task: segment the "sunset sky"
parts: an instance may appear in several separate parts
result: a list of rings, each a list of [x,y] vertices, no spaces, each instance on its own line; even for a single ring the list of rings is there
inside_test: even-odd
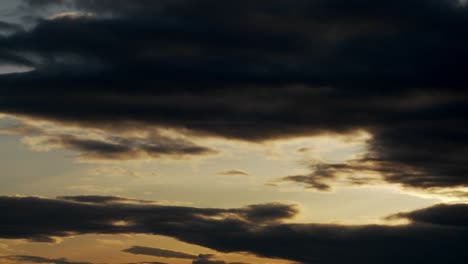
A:
[[[463,0],[235,0],[0,0],[0,264],[344,264],[399,264],[465,263],[468,258],[468,15],[468,4]]]

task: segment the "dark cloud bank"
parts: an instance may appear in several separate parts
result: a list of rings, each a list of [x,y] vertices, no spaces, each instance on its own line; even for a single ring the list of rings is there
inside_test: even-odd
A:
[[[53,237],[63,237],[79,234],[116,234],[141,233],[170,236],[182,241],[207,247],[223,252],[249,252],[263,257],[280,258],[311,264],[331,264],[346,263],[351,260],[357,263],[457,263],[468,257],[468,253],[465,249],[468,235],[468,205],[439,205],[411,212],[400,213],[388,217],[392,219],[407,219],[411,223],[401,226],[381,226],[377,225],[353,226],[314,224],[290,224],[283,221],[293,218],[297,211],[295,207],[282,204],[266,204],[230,209],[216,209],[136,204],[130,204],[119,202],[107,203],[108,198],[102,199],[78,199],[48,199],[28,197],[0,197],[0,209],[3,213],[0,219],[0,237],[11,239],[29,239],[40,242],[53,242]],[[206,256],[200,256],[154,248],[135,247],[125,250],[129,253],[171,257],[181,257],[194,259],[194,263],[212,263],[203,261],[218,261]]]
[[[231,1],[199,0],[125,1],[57,0],[53,1],[25,1],[31,9],[62,5],[88,15],[60,16],[53,19],[39,19],[32,29],[0,37],[0,60],[6,63],[36,67],[34,71],[0,76],[0,111],[96,126],[118,126],[128,122],[188,129],[200,133],[256,141],[299,135],[311,135],[319,133],[342,133],[363,129],[373,134],[368,155],[358,162],[373,161],[372,169],[381,173],[387,181],[420,188],[468,186],[467,135],[466,117],[468,93],[466,71],[468,58],[466,30],[468,23],[468,8],[456,0],[341,1],[337,0],[249,0]],[[314,177],[296,179],[321,189],[326,189]],[[67,140],[65,144],[73,144],[86,150],[90,144]],[[2,27],[11,30],[16,26],[2,23]]]
[[[467,151],[468,147],[466,119],[468,90],[466,72],[468,58],[466,30],[468,23],[468,8],[456,0],[341,1],[337,0],[250,0],[230,1],[200,0],[146,1],[142,0],[122,1],[52,1],[26,1],[30,9],[45,8],[62,5],[86,15],[64,15],[49,19],[39,19],[32,29],[0,37],[0,60],[5,63],[35,67],[35,71],[0,76],[0,111],[82,124],[97,127],[121,126],[127,122],[187,129],[199,133],[255,141],[261,141],[275,138],[324,133],[344,133],[363,129],[373,134],[369,154],[357,163],[372,161],[371,169],[382,174],[387,181],[420,188],[468,186]],[[63,143],[85,150],[115,147],[64,139]],[[289,178],[326,190],[316,175],[307,178]],[[2,27],[11,31],[16,26],[2,23]]]

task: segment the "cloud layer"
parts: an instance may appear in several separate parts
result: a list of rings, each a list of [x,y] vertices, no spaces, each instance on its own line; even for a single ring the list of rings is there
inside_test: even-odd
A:
[[[410,221],[409,225],[395,226],[381,226],[377,225],[355,226],[316,224],[291,224],[283,222],[290,219],[298,212],[293,206],[274,204],[254,205],[242,208],[226,209],[215,209],[118,203],[102,203],[92,204],[59,199],[47,199],[27,197],[0,197],[0,210],[7,213],[0,219],[0,238],[23,238],[52,243],[54,236],[63,237],[79,234],[107,234],[140,233],[170,236],[185,242],[196,244],[223,252],[248,252],[265,257],[286,259],[303,263],[326,264],[342,263],[351,260],[361,263],[452,263],[468,257],[463,243],[468,235],[468,206],[464,204],[454,205],[440,205],[412,212],[402,213],[391,217],[403,218]],[[127,251],[133,253],[152,253],[169,255],[168,251],[151,248],[136,247]],[[200,263],[205,263],[199,257],[193,256]],[[178,252],[170,252],[172,256]],[[205,261],[213,261],[209,258]]]
[[[94,127],[124,126],[128,121],[145,126],[163,126],[189,130],[197,133],[255,141],[322,133],[344,133],[356,130],[365,130],[372,134],[369,153],[361,162],[372,161],[374,165],[371,169],[382,174],[387,181],[420,188],[466,186],[468,167],[465,117],[467,113],[467,79],[464,71],[468,57],[465,29],[468,25],[468,8],[459,1],[443,0],[388,1],[383,3],[367,0],[346,3],[336,0],[274,0],[236,1],[228,4],[212,0],[142,1],[103,1],[76,0],[68,1],[28,1],[30,10],[60,5],[70,11],[47,19],[40,18],[33,28],[0,37],[0,59],[6,63],[34,67],[34,71],[0,76],[0,111],[76,123]],[[104,149],[122,154],[119,147],[61,138],[61,142],[86,152]],[[3,24],[2,28],[15,29],[13,25]]]

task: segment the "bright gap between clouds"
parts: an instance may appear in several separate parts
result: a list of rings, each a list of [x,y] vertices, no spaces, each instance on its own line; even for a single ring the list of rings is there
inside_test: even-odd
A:
[[[330,134],[274,140],[260,143],[256,143],[213,137],[200,137],[187,132],[173,129],[151,128],[127,130],[106,130],[92,129],[6,115],[0,122],[1,129],[5,128],[7,133],[6,137],[20,138],[29,137],[33,139],[42,135],[20,134],[40,132],[50,136],[68,134],[95,140],[108,137],[129,138],[138,140],[147,138],[147,134],[153,129],[158,131],[159,139],[170,138],[179,138],[207,148],[217,150],[216,154],[184,158],[173,156],[127,160],[85,160],[76,160],[76,156],[66,154],[66,158],[74,162],[75,169],[70,168],[70,172],[39,179],[19,188],[3,187],[13,194],[39,195],[49,197],[68,195],[113,195],[159,201],[165,204],[177,204],[203,207],[232,208],[272,202],[281,202],[300,205],[301,213],[293,222],[350,223],[377,223],[381,217],[397,212],[409,210],[430,205],[437,202],[433,196],[422,196],[419,191],[411,192],[383,182],[379,185],[351,186],[339,181],[330,183],[332,191],[324,192],[307,189],[297,183],[278,184],[278,186],[269,186],[270,182],[285,176],[310,173],[310,162],[341,163],[361,157],[367,153],[368,143],[373,137],[366,131],[357,131],[346,135]],[[33,152],[27,155],[31,158],[53,156],[61,152],[57,149],[53,148],[38,155]],[[50,165],[41,163],[41,167],[54,166],[54,162],[51,157]],[[30,168],[32,175],[39,168]],[[24,128],[18,127],[20,123],[26,124]],[[38,147],[32,143],[25,147]],[[67,149],[69,153],[79,150]],[[243,173],[225,173],[238,171]],[[6,129],[13,125],[13,129]]]

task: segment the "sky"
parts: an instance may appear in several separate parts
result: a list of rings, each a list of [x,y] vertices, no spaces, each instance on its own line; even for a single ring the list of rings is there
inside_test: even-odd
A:
[[[375,264],[461,263],[468,258],[468,124],[468,48],[468,7],[463,0],[395,0],[391,1],[293,0],[0,0],[0,264],[342,264],[346,263]]]

